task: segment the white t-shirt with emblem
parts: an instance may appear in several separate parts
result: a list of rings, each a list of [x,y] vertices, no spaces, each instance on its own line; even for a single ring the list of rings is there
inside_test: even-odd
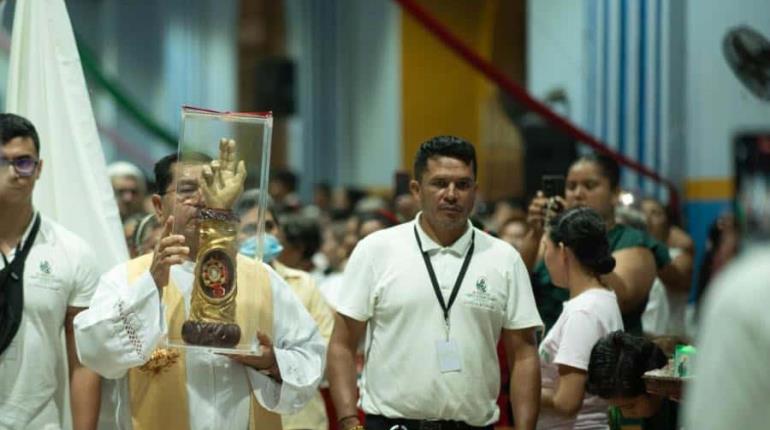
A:
[[[554,325],[543,340],[539,349],[541,366],[542,388],[556,390],[559,378],[558,365],[564,365],[587,371],[592,349],[596,342],[608,333],[623,329],[622,317],[615,293],[607,289],[591,288],[564,303],[562,312]],[[581,429],[608,429],[607,403],[599,397],[585,393],[583,404],[576,418],[564,418],[546,410],[541,410],[537,428],[553,430]]]
[[[517,251],[508,244],[468,225],[466,232],[452,246],[442,247],[430,239],[416,220],[374,233],[358,243],[346,266],[343,282],[335,300],[338,312],[360,321],[368,321],[363,375],[360,390],[360,405],[366,413],[394,418],[459,420],[475,426],[483,426],[497,421],[499,413],[496,401],[500,388],[500,374],[496,347],[503,328],[512,330],[539,327],[542,323],[536,308],[527,270]],[[436,342],[447,339],[444,318],[414,235],[415,225],[425,251],[429,254],[444,299],[447,303],[475,231],[475,249],[455,302],[451,309],[449,338],[457,345],[461,371],[441,373]]]
[[[87,307],[97,284],[99,275],[93,253],[83,240],[57,223],[43,216],[37,237],[27,257],[23,276],[24,308],[20,328],[9,346],[0,356],[0,429],[59,429],[61,425],[60,411],[54,395],[59,385],[64,383],[67,373],[63,360],[66,355],[61,342],[67,307]],[[23,236],[23,241],[27,239],[33,225],[32,221]],[[15,249],[7,257],[10,263],[15,256]],[[0,259],[0,268],[4,267],[4,262]]]

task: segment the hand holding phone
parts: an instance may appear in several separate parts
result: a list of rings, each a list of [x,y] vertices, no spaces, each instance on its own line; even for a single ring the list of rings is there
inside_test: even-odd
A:
[[[565,192],[565,179],[563,175],[544,175],[542,178],[542,188],[544,196],[548,199],[548,203],[546,205],[546,212],[545,216],[546,224],[553,217],[559,213],[565,208],[562,202]]]
[[[542,188],[535,196],[528,207],[527,222],[534,231],[542,232],[550,219],[555,216],[564,209],[564,202],[563,198],[564,192],[564,176],[558,175],[544,175],[542,178]]]
[[[542,190],[546,198],[550,198],[558,196],[563,197],[565,192],[565,177],[562,175],[542,175]]]

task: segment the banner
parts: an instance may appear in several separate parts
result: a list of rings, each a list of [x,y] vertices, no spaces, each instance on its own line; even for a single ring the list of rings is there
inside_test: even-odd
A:
[[[38,131],[41,143],[42,174],[35,188],[33,199],[35,207],[45,215],[57,221],[89,243],[95,253],[99,269],[103,272],[117,264],[129,260],[118,210],[106,170],[106,166],[70,20],[63,0],[17,0],[12,35],[6,111],[24,116],[34,124]]]

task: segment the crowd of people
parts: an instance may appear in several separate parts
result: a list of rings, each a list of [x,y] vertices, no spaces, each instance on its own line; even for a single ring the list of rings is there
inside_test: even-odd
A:
[[[565,173],[565,195],[485,202],[478,188],[475,146],[459,137],[437,136],[423,143],[416,154],[408,193],[389,196],[317,183],[312,203],[304,204],[297,194],[298,176],[287,170],[274,171],[267,190],[243,189],[245,172],[235,159],[236,141],[222,139],[218,158],[184,159],[174,153],[156,162],[152,182],[130,162],[115,162],[108,169],[131,259],[103,274],[96,272],[88,245],[31,205],[35,182],[44,171],[37,132],[31,122],[14,114],[0,114],[0,250],[4,259],[0,276],[0,429],[60,429],[66,414],[55,393],[68,385],[73,428],[165,429],[489,429],[499,425],[520,429],[616,429],[629,419],[642,419],[644,429],[678,429],[678,400],[646,393],[642,374],[665,366],[674,344],[694,342],[699,317],[710,327],[715,310],[699,313],[688,298],[693,283],[697,299],[738,250],[734,220],[727,215],[715,223],[698,279],[694,283],[694,243],[664,204],[647,196],[631,207],[620,206],[620,168],[612,158],[598,154],[581,155]],[[175,334],[203,339],[213,331],[211,320],[237,305],[234,322],[261,346],[259,356],[165,347],[162,341]],[[215,307],[200,292],[197,265],[224,269]],[[225,249],[214,259],[208,251],[215,236]],[[709,356],[718,357],[716,341],[706,344]],[[333,407],[327,407],[318,388],[328,391]],[[699,384],[712,388],[707,375],[696,375]],[[210,232],[200,236],[201,223],[208,219]],[[57,369],[66,354],[69,371]],[[750,428],[697,425],[691,428]],[[66,333],[61,355],[59,332]]]

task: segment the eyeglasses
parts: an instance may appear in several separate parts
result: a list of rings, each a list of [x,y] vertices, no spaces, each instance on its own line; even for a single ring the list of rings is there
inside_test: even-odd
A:
[[[186,202],[198,198],[200,195],[200,187],[196,184],[186,184],[182,183],[176,188],[167,190],[162,193],[158,193],[161,195],[172,194],[176,194],[176,200],[182,202]]]
[[[32,157],[28,156],[17,157],[19,158],[9,159],[0,156],[0,167],[8,164],[12,165],[19,176],[25,177],[29,177],[33,175],[40,161]]]

